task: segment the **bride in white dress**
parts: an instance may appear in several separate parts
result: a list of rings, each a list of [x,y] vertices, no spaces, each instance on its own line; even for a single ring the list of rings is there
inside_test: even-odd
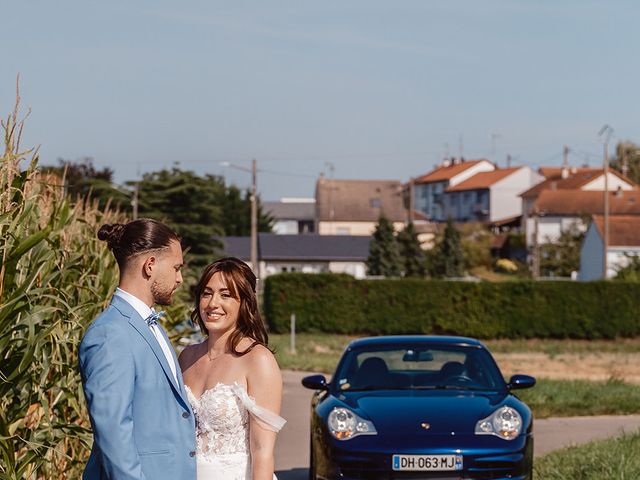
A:
[[[197,480],[274,480],[274,451],[276,435],[286,421],[279,416],[282,393],[282,378],[274,356],[267,346],[268,337],[258,310],[255,292],[256,278],[250,268],[242,261],[231,257],[216,261],[205,268],[195,291],[195,308],[191,316],[208,338],[201,343],[187,347],[179,357],[187,392],[196,420],[197,446]]]

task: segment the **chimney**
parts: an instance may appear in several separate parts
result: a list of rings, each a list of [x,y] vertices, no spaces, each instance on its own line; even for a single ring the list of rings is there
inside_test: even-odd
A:
[[[557,188],[557,182],[555,180],[550,183],[550,190],[556,190]]]

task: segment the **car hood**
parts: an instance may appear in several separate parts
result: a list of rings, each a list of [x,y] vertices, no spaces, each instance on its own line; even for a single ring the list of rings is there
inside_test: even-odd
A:
[[[337,398],[363,417],[372,420],[379,433],[404,432],[408,434],[423,432],[427,429],[432,434],[473,434],[477,421],[488,416],[505,402],[510,396],[503,393],[489,392],[465,392],[450,390],[436,391],[423,391],[355,392],[342,394]],[[428,424],[428,429],[421,425]]]

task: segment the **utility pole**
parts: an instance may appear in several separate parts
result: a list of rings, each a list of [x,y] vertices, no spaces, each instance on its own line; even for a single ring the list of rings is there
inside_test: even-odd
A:
[[[533,249],[532,271],[533,279],[538,280],[540,276],[540,247],[538,239],[539,233],[538,231],[539,227],[539,213],[537,209],[538,208],[534,208],[533,213],[534,228]]]
[[[138,220],[139,200],[139,189],[140,183],[138,179],[140,178],[140,169],[138,163],[137,170],[137,179],[134,185],[133,198],[131,204],[133,208],[133,220]]]
[[[507,154],[506,161],[506,168],[511,168],[512,158],[513,157],[509,154]]]
[[[408,221],[410,224],[413,223],[414,219],[414,179],[412,176],[409,180],[409,195],[408,210],[409,208],[408,215]]]
[[[251,171],[252,177],[251,208],[251,252],[250,252],[252,268],[256,276],[259,277],[259,270],[257,248],[257,173],[256,160],[253,158]]]
[[[258,224],[257,213],[257,169],[256,160],[253,158],[251,168],[227,162],[220,162],[220,166],[228,167],[244,171],[250,173],[252,178],[250,202],[251,206],[250,259],[252,269],[257,278],[261,277],[258,262],[258,239],[257,228]]]
[[[599,134],[603,139],[603,165],[604,183],[603,206],[603,259],[603,280],[607,279],[608,262],[609,232],[609,206],[608,171],[609,170],[608,147],[613,130],[610,126],[605,124],[600,130]]]
[[[136,181],[135,186],[134,184],[133,198],[131,203],[133,208],[133,220],[137,220],[138,218],[139,195],[139,182]]]

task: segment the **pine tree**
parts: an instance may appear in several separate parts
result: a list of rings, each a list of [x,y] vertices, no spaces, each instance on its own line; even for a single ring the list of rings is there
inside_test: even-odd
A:
[[[396,277],[400,275],[400,260],[397,243],[394,234],[393,226],[389,220],[382,216],[379,220],[371,241],[369,251],[369,256],[366,262],[368,274],[374,276]]]
[[[405,229],[397,234],[397,239],[402,267],[404,277],[425,277],[425,264],[424,253],[420,245],[413,223],[411,221]]]
[[[464,276],[465,270],[465,260],[461,244],[460,235],[451,218],[449,218],[444,229],[443,237],[438,247],[438,256],[439,264],[438,266],[439,274],[447,278]]]

